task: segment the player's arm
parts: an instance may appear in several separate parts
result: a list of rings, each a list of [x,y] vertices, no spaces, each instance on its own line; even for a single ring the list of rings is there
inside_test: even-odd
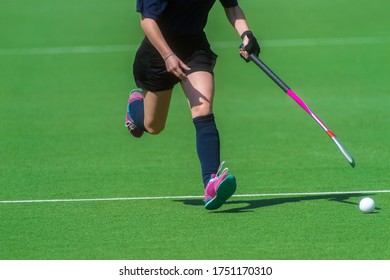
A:
[[[229,21],[236,30],[240,36],[246,31],[250,30],[249,29],[247,21],[243,11],[242,10],[239,6],[229,8],[225,8],[225,12],[227,17]]]
[[[177,57],[169,46],[164,37],[159,27],[154,19],[149,18],[141,17],[141,26],[145,34],[164,60],[166,65],[167,71],[173,74],[184,81],[188,77],[184,74],[183,70],[190,70],[190,68],[186,65]]]
[[[250,30],[244,13],[238,5],[234,7],[225,8],[225,12],[228,19],[239,35],[243,40],[242,44],[243,48],[240,47],[240,53],[243,58],[248,61],[249,54],[254,53],[257,57],[260,52],[260,47],[256,39],[253,34]]]

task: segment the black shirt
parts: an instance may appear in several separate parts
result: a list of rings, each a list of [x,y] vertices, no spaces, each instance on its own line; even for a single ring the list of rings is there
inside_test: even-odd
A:
[[[209,13],[216,0],[137,0],[137,5],[136,10],[141,13],[143,17],[154,19],[157,23],[164,34],[181,35],[190,35],[202,33],[204,28],[206,25]],[[237,0],[219,0],[225,8],[234,7],[238,5]]]

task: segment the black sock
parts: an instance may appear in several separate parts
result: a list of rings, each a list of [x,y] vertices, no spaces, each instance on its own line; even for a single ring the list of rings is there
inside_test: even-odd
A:
[[[192,120],[194,124],[196,129],[196,144],[198,156],[200,161],[204,186],[205,188],[210,178],[212,174],[217,172],[220,162],[220,142],[218,130],[217,130],[213,114],[209,114],[211,115],[197,117]]]
[[[133,121],[137,126],[139,128],[145,131],[144,122],[144,101],[142,100],[134,100],[130,105],[130,109],[131,117]]]

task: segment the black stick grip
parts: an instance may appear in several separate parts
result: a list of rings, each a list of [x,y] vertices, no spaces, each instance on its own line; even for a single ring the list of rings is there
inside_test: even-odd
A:
[[[251,53],[250,58],[251,60],[268,75],[283,91],[287,92],[287,91],[291,89],[266,65],[255,55]]]

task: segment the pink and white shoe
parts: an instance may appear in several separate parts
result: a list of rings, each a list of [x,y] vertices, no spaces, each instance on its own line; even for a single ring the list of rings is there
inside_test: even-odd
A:
[[[212,174],[211,178],[207,185],[205,189],[205,208],[208,210],[214,210],[220,208],[226,201],[228,199],[233,195],[236,190],[236,180],[234,176],[228,173],[228,168],[222,169],[224,163],[223,161],[220,165],[216,174]]]
[[[139,100],[143,100],[142,90],[140,89],[135,89],[131,91],[129,98],[127,107],[126,120],[125,125],[129,131],[134,137],[139,138],[143,135],[144,131],[137,126],[132,119],[130,113],[130,106],[133,101]]]

